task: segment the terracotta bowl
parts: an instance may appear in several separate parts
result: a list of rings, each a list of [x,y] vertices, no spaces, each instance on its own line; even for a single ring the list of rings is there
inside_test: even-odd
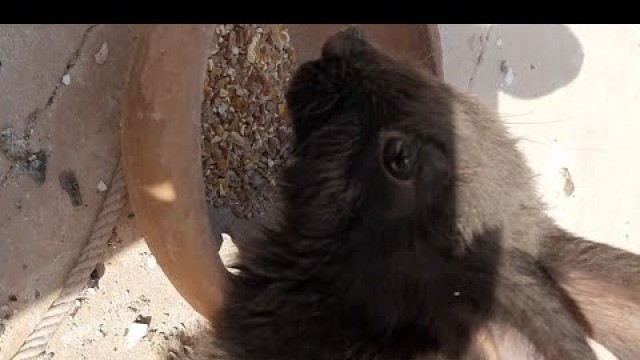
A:
[[[222,305],[226,274],[219,256],[207,209],[200,157],[200,119],[207,54],[214,32],[214,25],[142,25],[137,30],[137,45],[133,56],[124,108],[122,130],[122,151],[130,201],[140,228],[159,265],[179,292],[201,315],[211,319]],[[385,50],[403,57],[418,61],[438,76],[442,76],[441,57],[439,36],[435,25],[363,25],[363,30],[372,41]],[[290,35],[300,63],[317,56],[324,40],[345,25],[290,25]]]

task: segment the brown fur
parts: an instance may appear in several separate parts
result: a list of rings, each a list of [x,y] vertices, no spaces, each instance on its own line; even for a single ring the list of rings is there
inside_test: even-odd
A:
[[[605,345],[622,360],[640,359],[640,257],[614,248],[582,240],[558,228],[548,216],[535,191],[532,174],[515,142],[495,115],[473,99],[426,74],[381,54],[352,30],[333,36],[324,47],[322,59],[302,65],[291,83],[287,96],[295,131],[294,158],[283,179],[285,206],[282,224],[239,247],[238,275],[234,275],[221,315],[212,321],[214,330],[204,330],[200,344],[178,359],[257,360],[438,360],[583,360],[596,359],[586,340],[591,336]],[[392,180],[378,154],[388,138],[399,132],[418,145],[415,176],[408,183]]]

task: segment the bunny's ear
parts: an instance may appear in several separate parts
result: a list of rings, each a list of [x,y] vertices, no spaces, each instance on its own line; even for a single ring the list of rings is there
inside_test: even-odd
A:
[[[604,346],[620,360],[640,360],[640,256],[614,247],[585,240],[560,229],[555,229],[553,234],[547,237],[543,243],[540,259],[547,271],[574,301],[586,322],[585,326],[588,335]]]
[[[295,132],[297,141],[304,139],[313,131],[325,124],[328,117],[339,108],[346,95],[354,93],[361,85],[359,71],[355,69],[355,64],[363,61],[368,63],[368,56],[376,56],[371,51],[372,47],[362,36],[359,31],[353,28],[349,28],[330,37],[323,46],[322,55],[320,59],[303,63],[296,71],[289,84],[286,95],[287,104]]]
[[[331,69],[332,64],[327,64],[322,61],[311,61],[301,65],[294,75],[287,90],[286,97],[288,112],[293,124],[296,141],[301,142],[313,131],[323,125],[331,114],[339,100],[341,90],[339,74],[335,74],[335,69]],[[341,63],[337,59],[336,63]]]

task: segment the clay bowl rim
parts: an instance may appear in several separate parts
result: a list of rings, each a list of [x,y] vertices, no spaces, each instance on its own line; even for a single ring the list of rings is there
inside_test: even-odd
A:
[[[130,67],[127,88],[124,100],[121,138],[122,158],[130,201],[138,226],[160,267],[183,298],[199,313],[207,319],[212,319],[221,307],[228,274],[221,262],[208,215],[200,156],[201,104],[203,100],[203,81],[206,75],[206,62],[210,44],[213,39],[215,25],[139,25],[135,30],[137,39]],[[428,39],[434,58],[431,70],[436,76],[442,77],[442,54],[437,24],[426,24]]]

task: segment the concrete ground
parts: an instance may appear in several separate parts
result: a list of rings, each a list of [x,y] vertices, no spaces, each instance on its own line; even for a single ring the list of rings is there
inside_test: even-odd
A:
[[[131,28],[127,26],[85,25],[1,26],[0,31],[0,132],[10,127],[13,153],[5,149],[0,152],[0,360],[10,358],[51,303],[80,252],[103,195],[96,189],[101,180],[107,182],[117,162],[120,102],[132,40]],[[563,226],[587,237],[640,253],[640,205],[640,170],[634,165],[634,155],[640,154],[640,145],[634,141],[640,133],[640,87],[640,26],[575,26],[441,25],[446,81],[474,95],[503,115],[504,120],[521,140],[520,146],[539,177],[540,189],[550,205],[550,212]],[[135,219],[127,208],[112,238],[104,276],[78,301],[78,311],[62,326],[49,346],[49,357],[56,359],[153,359],[152,350],[168,332],[198,320],[157,267],[135,226]],[[76,207],[60,185],[59,176],[64,171],[74,172],[83,200]],[[149,324],[145,338],[130,345],[133,322],[142,315]],[[95,57],[105,43],[109,51],[105,61]],[[46,153],[46,170],[39,162]]]
[[[566,228],[597,241],[606,242],[640,254],[640,234],[633,230],[640,225],[640,175],[637,158],[640,153],[640,144],[636,141],[640,133],[640,89],[636,84],[640,74],[640,26],[494,25],[447,25],[440,27],[444,52],[445,77],[448,82],[475,95],[485,103],[500,113],[512,132],[521,139],[520,145],[533,169],[539,174],[540,189],[549,205],[551,214]],[[574,193],[569,196],[564,195],[565,178],[561,171],[566,168],[574,185]]]

